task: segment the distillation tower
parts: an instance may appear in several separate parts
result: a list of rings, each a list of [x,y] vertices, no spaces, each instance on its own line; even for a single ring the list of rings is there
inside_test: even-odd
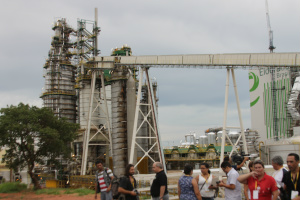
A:
[[[44,71],[45,83],[44,90],[41,97],[43,100],[44,107],[47,107],[53,110],[53,112],[58,116],[67,118],[71,122],[76,123],[76,92],[74,87],[75,83],[75,75],[76,69],[75,64],[71,62],[72,58],[72,54],[69,53],[69,49],[73,48],[75,44],[70,41],[70,35],[76,34],[76,31],[74,30],[67,24],[66,19],[60,19],[56,21],[53,27],[55,34],[52,38],[51,47],[49,51],[48,58],[44,66],[45,72]]]

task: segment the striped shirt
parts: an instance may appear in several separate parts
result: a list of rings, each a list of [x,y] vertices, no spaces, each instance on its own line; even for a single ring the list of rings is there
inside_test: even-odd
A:
[[[106,183],[104,177],[105,169],[107,170],[107,175],[108,173],[109,178],[113,177],[113,174],[111,170],[112,169],[106,168],[105,167],[103,171],[97,171],[96,174],[96,180],[99,184],[101,193],[102,192],[105,192],[107,189],[109,185]]]

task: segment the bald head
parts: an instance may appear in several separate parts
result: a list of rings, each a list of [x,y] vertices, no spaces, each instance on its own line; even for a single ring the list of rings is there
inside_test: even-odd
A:
[[[153,164],[152,168],[153,172],[157,173],[163,170],[163,166],[162,163],[158,162],[157,162],[153,163]]]

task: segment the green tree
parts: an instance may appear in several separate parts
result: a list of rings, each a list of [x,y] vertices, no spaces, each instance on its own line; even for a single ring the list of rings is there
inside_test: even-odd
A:
[[[61,156],[66,159],[71,156],[71,150],[70,143],[77,138],[77,130],[80,128],[78,124],[71,123],[62,117],[61,119],[54,115],[52,111],[47,108],[39,108],[35,106],[31,106],[21,103],[17,106],[10,105],[12,106],[0,109],[0,146],[7,146],[6,154],[3,156],[2,161],[6,163],[9,168],[15,169],[27,167],[28,173],[32,179],[35,188],[39,189],[40,187],[38,179],[34,175],[33,170],[36,164],[45,164],[46,159],[49,163],[56,164],[57,162],[57,158]]]

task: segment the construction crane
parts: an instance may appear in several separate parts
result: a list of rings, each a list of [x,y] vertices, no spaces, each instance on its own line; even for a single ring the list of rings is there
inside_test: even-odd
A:
[[[273,51],[275,48],[273,45],[273,30],[272,32],[270,22],[269,11],[268,6],[268,2],[267,0],[265,1],[266,13],[267,23],[269,35],[269,47],[270,53],[273,53]]]

